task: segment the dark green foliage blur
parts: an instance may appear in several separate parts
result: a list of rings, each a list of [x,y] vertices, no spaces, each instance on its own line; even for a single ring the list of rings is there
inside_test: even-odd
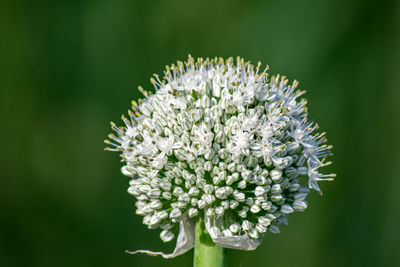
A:
[[[161,73],[165,65],[186,58],[189,53],[195,56],[241,56],[255,63],[259,60],[270,65],[270,74],[282,73],[292,80],[299,79],[301,89],[306,89],[311,120],[317,121],[333,146],[333,165],[325,169],[325,173],[336,172],[336,182],[322,183],[323,198],[313,191],[309,199],[310,207],[303,213],[292,214],[288,226],[282,226],[280,235],[267,234],[261,247],[251,252],[227,250],[228,266],[400,266],[400,86],[400,1],[353,1],[349,0],[273,1],[204,0],[188,1],[132,1],[126,0],[40,1],[1,1],[0,6],[0,168],[0,266],[191,266],[193,251],[171,260],[141,255],[127,255],[123,250],[148,249],[171,251],[174,244],[163,244],[158,237],[159,231],[147,230],[134,211],[134,198],[127,194],[128,179],[121,174],[118,153],[103,152],[103,141],[110,131],[109,120],[121,123],[120,117],[130,106],[130,100],[140,97],[136,86],[150,87],[149,77],[154,73]]]

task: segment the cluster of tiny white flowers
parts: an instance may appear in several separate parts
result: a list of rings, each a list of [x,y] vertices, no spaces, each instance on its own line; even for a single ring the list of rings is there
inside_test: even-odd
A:
[[[174,238],[179,222],[185,214],[192,218],[197,216],[222,217],[222,226],[212,226],[213,235],[220,236],[246,235],[255,239],[262,237],[265,232],[279,233],[278,225],[287,223],[287,216],[295,211],[304,211],[307,207],[306,199],[310,188],[320,191],[317,181],[333,179],[334,175],[319,174],[318,169],[329,164],[326,159],[330,154],[324,134],[314,133],[318,126],[307,121],[306,101],[299,98],[305,91],[295,91],[298,82],[288,85],[287,79],[278,75],[268,78],[267,69],[260,71],[260,63],[255,67],[239,58],[235,61],[231,58],[224,60],[220,58],[195,60],[189,56],[188,60],[166,68],[162,80],[156,75],[151,80],[155,88],[154,94],[139,87],[145,98],[133,103],[128,118],[121,116],[125,124],[122,128],[110,123],[116,135],[110,134],[106,143],[115,146],[106,150],[121,152],[123,161],[122,173],[131,178],[128,192],[137,198],[136,213],[144,216],[143,223],[151,229],[162,228],[161,239],[166,243]]]

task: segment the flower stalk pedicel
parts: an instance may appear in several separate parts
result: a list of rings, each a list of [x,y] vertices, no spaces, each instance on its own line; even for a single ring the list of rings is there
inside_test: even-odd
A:
[[[310,188],[320,192],[318,181],[333,180],[334,174],[323,175],[318,168],[331,164],[325,160],[330,154],[330,146],[326,145],[325,133],[316,133],[317,125],[308,121],[305,99],[298,99],[306,92],[296,90],[297,81],[289,85],[287,79],[280,75],[268,77],[267,68],[262,71],[259,63],[256,67],[240,58],[235,61],[231,58],[200,59],[194,60],[190,55],[187,61],[167,66],[162,79],[157,75],[150,79],[155,88],[154,93],[139,87],[145,98],[132,102],[132,110],[128,111],[129,117],[121,116],[125,124],[122,128],[110,123],[116,135],[110,134],[106,143],[111,145],[107,150],[120,152],[124,165],[120,171],[131,179],[128,192],[136,198],[136,214],[143,216],[143,222],[150,229],[160,229],[161,241],[170,242],[178,233],[175,251],[171,254],[143,251],[152,255],[161,255],[167,258],[177,256],[192,248],[199,238],[198,233],[208,234],[215,246],[253,251],[261,243],[261,239],[266,232],[279,233],[279,224],[287,224],[287,216],[296,211],[304,211],[308,205],[306,199]],[[203,247],[196,244],[198,251],[194,255],[201,255]]]
[[[205,228],[204,221],[202,216],[200,216],[196,223],[195,231],[196,235],[194,254],[194,262],[193,266],[198,267],[220,267],[224,266],[224,257],[223,248],[215,244]]]

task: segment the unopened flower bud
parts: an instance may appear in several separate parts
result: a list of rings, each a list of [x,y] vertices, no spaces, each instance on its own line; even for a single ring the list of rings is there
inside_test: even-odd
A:
[[[167,242],[171,241],[174,237],[174,234],[168,230],[164,230],[160,233],[160,237],[162,241]]]

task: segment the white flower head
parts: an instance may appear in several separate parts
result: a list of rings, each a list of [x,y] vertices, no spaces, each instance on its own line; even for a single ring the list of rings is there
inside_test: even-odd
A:
[[[210,225],[209,231],[215,242],[221,246],[232,247],[226,240],[245,237],[250,240],[259,240],[266,232],[279,233],[279,225],[287,222],[287,216],[296,211],[304,211],[307,207],[306,198],[309,192],[308,187],[320,191],[318,181],[331,180],[334,175],[322,175],[318,169],[329,164],[325,158],[330,155],[330,146],[325,145],[326,139],[323,134],[315,133],[317,126],[307,120],[306,102],[299,98],[304,92],[296,90],[297,82],[289,85],[287,79],[279,75],[268,77],[267,68],[263,71],[240,58],[235,61],[231,58],[199,59],[195,60],[189,56],[188,61],[167,66],[163,79],[156,75],[150,80],[156,89],[151,92],[139,87],[145,98],[134,102],[128,118],[122,116],[125,126],[119,127],[110,123],[116,134],[111,134],[106,142],[114,147],[106,149],[120,152],[124,166],[121,173],[132,178],[128,192],[137,198],[137,214],[145,216],[143,222],[151,229],[161,228],[161,239],[166,243],[175,237],[182,220],[205,216]]]

